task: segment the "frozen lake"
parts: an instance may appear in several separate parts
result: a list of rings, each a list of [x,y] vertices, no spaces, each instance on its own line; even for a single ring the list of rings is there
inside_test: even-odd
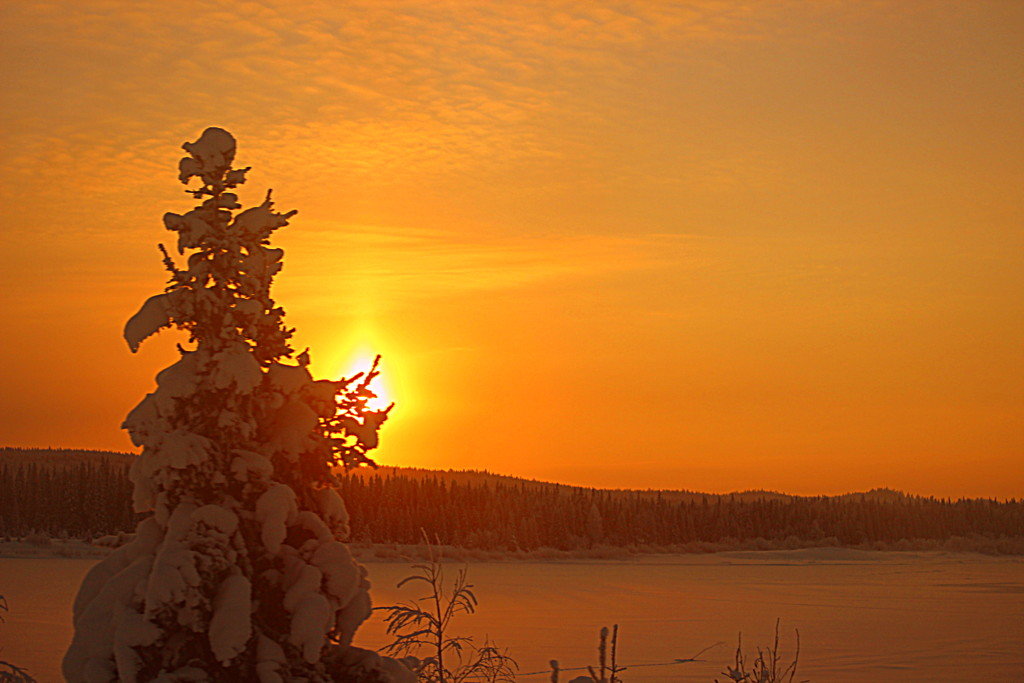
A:
[[[1024,560],[963,554],[866,552],[832,549],[801,551],[655,556],[626,561],[472,563],[468,572],[480,602],[478,614],[462,618],[457,632],[481,638],[485,633],[517,658],[524,673],[545,670],[550,659],[558,659],[564,668],[595,662],[598,629],[603,625],[620,624],[619,661],[625,664],[659,663],[690,657],[706,646],[722,641],[695,663],[628,669],[625,681],[712,681],[731,660],[739,630],[747,646],[770,643],[776,618],[782,618],[782,643],[787,655],[793,654],[793,628],[800,628],[802,648],[798,678],[816,681],[949,681],[1024,680]],[[1,558],[0,593],[6,595],[11,609],[0,629],[0,658],[26,667],[42,681],[59,681],[59,660],[70,638],[70,605],[82,577],[95,560]],[[407,590],[395,591],[394,585],[411,571],[407,563],[367,562],[378,606],[415,595]],[[383,626],[377,616],[357,634],[357,644],[375,648],[383,643]],[[547,676],[521,676],[522,680],[545,681]]]

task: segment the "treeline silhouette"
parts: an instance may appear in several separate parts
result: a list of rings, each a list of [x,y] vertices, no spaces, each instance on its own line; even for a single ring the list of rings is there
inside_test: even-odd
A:
[[[60,536],[87,537],[133,530],[138,516],[133,513],[131,503],[132,485],[127,476],[129,461],[123,455],[84,451],[69,451],[65,461],[31,457],[31,449],[4,449],[0,454],[0,536],[22,536],[33,533]]]
[[[820,545],[1024,552],[1024,501],[954,500],[909,496],[888,490],[832,497],[804,497],[751,493],[719,495],[687,493],[589,489],[476,473],[452,473],[384,468],[341,476],[339,489],[351,517],[352,541],[370,543],[419,544],[425,535],[440,544],[488,550],[587,549],[599,546],[700,551],[728,548],[790,548]],[[0,454],[0,535],[21,536],[35,531],[55,535],[85,536],[132,531],[137,517],[131,510],[131,485],[126,474],[132,455],[97,452],[68,452],[68,458],[51,457],[54,451],[38,451],[48,457],[34,457],[30,449],[1,449]]]
[[[379,476],[344,477],[339,489],[350,513],[353,539],[366,542],[417,543],[426,535],[447,545],[496,550],[531,550],[546,547],[570,551],[599,545],[661,547],[709,544],[760,547],[797,547],[809,545],[872,545],[889,547],[913,540],[943,542],[958,538],[971,541],[950,549],[988,549],[994,552],[1010,552],[1020,547],[1024,529],[1024,502],[977,499],[951,501],[922,497],[858,494],[835,497],[775,497],[705,496],[677,501],[639,491],[610,491],[553,485],[511,484],[502,482],[458,483],[438,477],[412,477],[391,473]]]

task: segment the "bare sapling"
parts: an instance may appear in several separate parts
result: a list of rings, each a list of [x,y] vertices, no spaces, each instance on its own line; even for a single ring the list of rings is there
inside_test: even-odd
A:
[[[427,542],[429,560],[413,566],[417,572],[398,582],[398,587],[420,583],[427,589],[427,594],[410,602],[378,608],[386,613],[387,633],[396,639],[383,649],[386,653],[401,657],[416,671],[420,681],[432,683],[493,683],[513,681],[518,666],[513,658],[486,639],[478,647],[471,636],[452,635],[452,622],[459,614],[474,614],[478,603],[466,567],[459,569],[448,590],[445,586],[445,575],[439,551]]]
[[[780,620],[776,619],[774,641],[770,648],[757,648],[756,657],[749,666],[742,649],[742,633],[738,637],[738,642],[733,666],[726,666],[726,671],[722,673],[728,681],[736,683],[793,683],[796,674],[800,651],[800,637],[799,630],[795,630],[796,638],[796,647],[792,661],[783,666],[783,658],[780,652],[779,631]]]

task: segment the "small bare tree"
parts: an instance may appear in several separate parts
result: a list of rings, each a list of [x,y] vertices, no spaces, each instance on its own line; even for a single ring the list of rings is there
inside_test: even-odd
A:
[[[726,670],[723,674],[727,680],[736,683],[792,683],[796,674],[800,650],[800,639],[799,630],[796,630],[796,648],[793,660],[783,667],[782,658],[779,648],[779,626],[780,620],[777,619],[773,644],[771,648],[757,648],[757,655],[749,668],[742,650],[742,634],[739,635],[735,658],[734,666],[726,666]]]
[[[429,561],[413,566],[418,571],[398,583],[399,588],[407,584],[423,583],[428,590],[428,594],[411,602],[377,608],[386,612],[387,633],[396,639],[384,648],[384,652],[398,656],[429,654],[418,662],[417,671],[420,681],[432,683],[485,683],[512,682],[518,667],[514,659],[486,639],[481,646],[477,646],[472,637],[451,635],[451,624],[458,614],[473,614],[478,603],[467,577],[469,571],[464,567],[460,569],[451,585],[450,592],[445,589],[445,575],[439,552],[428,543]]]

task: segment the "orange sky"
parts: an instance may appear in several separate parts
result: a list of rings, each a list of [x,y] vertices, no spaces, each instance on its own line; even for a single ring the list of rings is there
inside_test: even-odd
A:
[[[175,334],[165,333],[132,357],[119,334],[124,322],[165,280],[154,243],[169,240],[159,217],[192,206],[175,179],[179,145],[210,125],[226,126],[240,140],[239,163],[255,167],[241,197],[250,204],[272,186],[280,208],[301,211],[276,241],[288,254],[275,291],[321,376],[336,377],[361,354],[384,353],[384,381],[398,403],[378,455],[389,465],[470,468],[597,486],[676,487],[713,491],[764,487],[811,495],[887,486],[933,495],[1023,496],[1024,487],[1024,3],[1014,2],[412,2],[1,1],[0,306],[0,444],[129,449],[119,423],[174,355]]]

